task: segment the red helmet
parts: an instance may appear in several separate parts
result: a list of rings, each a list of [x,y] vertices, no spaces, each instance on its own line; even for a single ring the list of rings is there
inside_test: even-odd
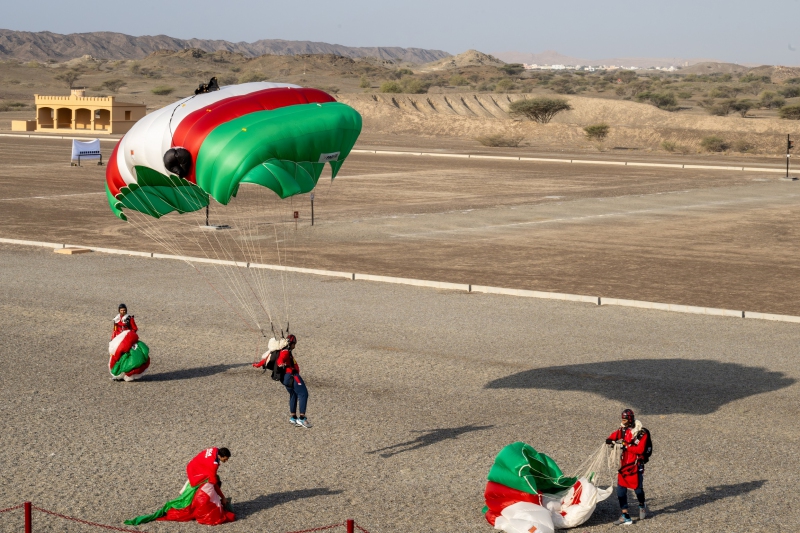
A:
[[[633,411],[630,409],[625,409],[622,413],[621,418],[626,420],[630,425],[634,424],[635,420],[635,416]]]
[[[297,340],[296,336],[292,334],[291,334],[286,337],[287,344],[296,344]]]

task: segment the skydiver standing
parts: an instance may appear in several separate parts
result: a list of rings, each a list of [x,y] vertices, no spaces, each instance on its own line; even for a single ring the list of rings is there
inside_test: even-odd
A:
[[[635,419],[634,412],[630,409],[626,409],[622,412],[620,428],[615,431],[605,440],[609,447],[619,443],[622,447],[622,451],[618,473],[617,495],[622,513],[621,517],[613,523],[617,525],[629,525],[634,524],[628,511],[628,489],[633,489],[639,503],[639,520],[646,519],[647,513],[645,494],[643,489],[644,455],[649,443],[649,434],[645,429],[643,432],[641,422]]]

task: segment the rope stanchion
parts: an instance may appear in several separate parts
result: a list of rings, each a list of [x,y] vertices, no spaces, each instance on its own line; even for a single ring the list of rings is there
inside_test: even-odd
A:
[[[31,504],[31,502],[25,502],[21,504],[3,509],[0,509],[0,514],[24,508],[25,514],[25,533],[32,533],[31,509],[50,515],[67,520],[95,527],[128,533],[141,533],[141,530],[128,529],[89,521],[47,510]],[[347,533],[354,533],[356,529],[362,533],[370,533],[352,520],[353,519],[349,519],[344,522],[331,525],[289,532],[287,533],[310,533],[342,527],[346,527]]]
[[[131,533],[142,533],[138,530],[128,529],[88,521],[65,515],[51,511],[32,505],[31,507],[37,511],[52,515],[60,518],[96,527],[117,531]]]
[[[0,509],[0,513],[3,513],[11,511],[25,507],[24,506],[24,504],[20,504],[15,506],[3,509]]]

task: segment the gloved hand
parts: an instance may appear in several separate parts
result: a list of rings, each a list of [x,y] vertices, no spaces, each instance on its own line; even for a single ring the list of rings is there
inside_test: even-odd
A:
[[[613,441],[614,442],[611,438],[607,438],[605,442],[608,446],[613,445]]]

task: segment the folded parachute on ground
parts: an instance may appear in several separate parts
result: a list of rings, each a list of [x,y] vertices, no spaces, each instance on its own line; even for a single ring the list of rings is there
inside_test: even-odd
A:
[[[520,441],[504,447],[497,456],[489,473],[485,493],[486,506],[483,511],[490,524],[508,533],[551,533],[555,530],[575,527],[585,522],[592,514],[597,503],[608,498],[612,489],[599,490],[587,478],[567,477],[549,456]]]
[[[182,522],[194,520],[203,525],[217,525],[235,521],[235,515],[225,509],[222,503],[222,495],[216,486],[203,480],[195,486],[191,486],[187,483],[179,497],[166,503],[161,509],[149,515],[144,515],[125,521],[126,525],[138,525],[154,521],[177,521]]]
[[[119,380],[132,381],[139,378],[148,368],[150,364],[149,349],[145,343],[139,340],[137,333],[131,330],[126,330],[114,337],[109,344],[109,368],[112,378]]]
[[[219,90],[192,96],[149,114],[135,124],[113,150],[106,171],[106,191],[111,210],[121,219],[127,219],[122,209],[132,209],[157,218],[174,211],[182,213],[195,211],[206,207],[210,196],[222,204],[228,204],[242,183],[259,184],[272,190],[281,198],[310,192],[315,186],[326,163],[330,165],[334,178],[355,143],[362,126],[361,116],[353,109],[320,90],[292,85],[258,82],[223,87]]]

